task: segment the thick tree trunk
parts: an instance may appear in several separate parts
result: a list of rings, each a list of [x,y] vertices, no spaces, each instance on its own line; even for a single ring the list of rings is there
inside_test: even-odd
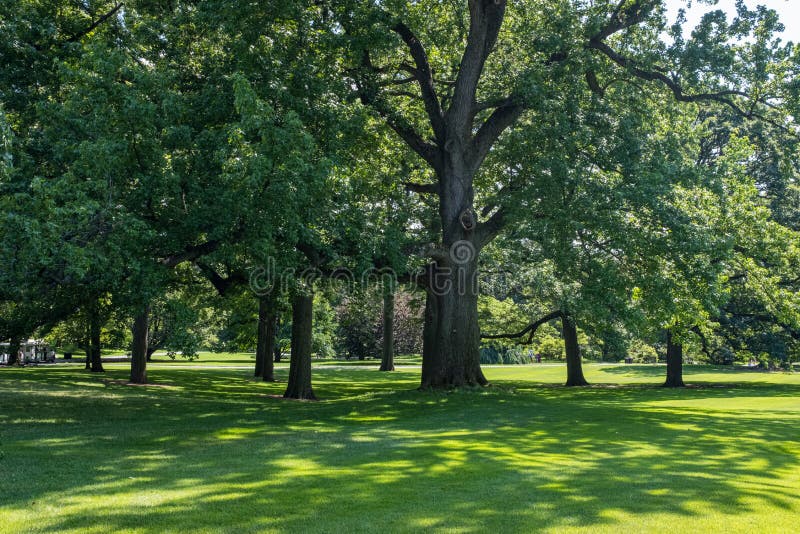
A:
[[[157,351],[155,347],[148,346],[147,348],[146,357],[146,361],[151,363],[153,354]]]
[[[663,386],[675,388],[680,387],[685,387],[682,374],[682,365],[683,361],[682,344],[675,342],[671,331],[667,331],[667,373],[666,380]]]
[[[394,371],[394,307],[395,297],[393,284],[392,280],[384,280],[383,304],[383,333],[382,356],[380,371]]]
[[[7,364],[8,366],[15,365],[19,362],[19,353],[21,342],[21,338],[13,338],[10,340]]]
[[[132,334],[133,340],[131,354],[131,369],[130,382],[138,384],[147,384],[147,378],[148,333],[149,327],[149,306],[146,306],[134,319]]]
[[[275,344],[276,316],[274,310],[274,300],[267,297],[261,297],[259,301],[259,314],[257,338],[256,361],[256,377],[261,377],[263,381],[274,382],[274,373],[273,356]]]
[[[447,143],[448,148],[439,177],[439,213],[443,240],[441,249],[432,253],[433,260],[428,266],[426,311],[423,344],[422,388],[450,388],[468,386],[482,386],[488,383],[481,370],[479,353],[480,335],[478,320],[478,254],[485,236],[477,234],[478,222],[473,209],[474,192],[472,186],[473,174],[466,153],[459,147],[460,142]],[[454,125],[453,130],[448,132],[448,138],[454,141],[464,134]]]
[[[407,184],[410,191],[438,196],[439,217],[430,229],[441,234],[441,250],[432,250],[427,289],[426,323],[424,327],[423,363],[421,388],[445,388],[486,385],[487,381],[480,368],[479,349],[480,338],[477,309],[477,252],[496,235],[504,224],[505,210],[498,209],[485,221],[478,221],[474,208],[474,177],[499,136],[520,117],[524,108],[511,99],[498,107],[478,125],[476,121],[476,97],[484,67],[496,44],[505,16],[506,0],[468,1],[470,24],[464,50],[446,109],[442,106],[425,46],[409,27],[400,22],[391,28],[404,41],[414,62],[414,76],[419,84],[420,93],[433,137],[422,136],[412,127],[394,119],[396,110],[390,109],[377,84],[372,82],[356,84],[362,103],[373,107],[411,148],[425,160],[436,173],[436,184]],[[371,77],[380,73],[373,65],[368,49],[361,55],[363,71]]]
[[[477,273],[477,258],[460,265],[456,265],[448,272],[446,267],[430,266],[431,275],[427,291],[423,341],[422,388],[446,389],[467,386],[482,386],[488,383],[481,370],[479,355],[480,332],[478,324],[477,293],[473,278]]]
[[[91,363],[91,372],[104,372],[101,357],[101,346],[100,341],[102,325],[99,310],[97,309],[97,305],[93,305],[89,315],[89,336]]]
[[[296,399],[315,399],[311,382],[311,360],[313,313],[313,295],[298,294],[293,298],[292,307],[292,319],[291,352],[289,378],[284,397]]]
[[[585,386],[589,384],[584,377],[582,369],[582,362],[577,334],[577,329],[574,321],[570,316],[565,314],[562,318],[562,329],[564,340],[566,354],[567,368],[567,377],[566,386]]]

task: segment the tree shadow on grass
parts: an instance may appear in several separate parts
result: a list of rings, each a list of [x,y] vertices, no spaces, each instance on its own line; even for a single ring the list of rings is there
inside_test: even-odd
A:
[[[666,373],[666,368],[665,364],[631,364],[627,365],[617,365],[597,366],[592,368],[595,372],[613,375],[625,375],[643,377],[665,377]],[[686,364],[683,368],[684,375],[688,376],[705,373],[726,374],[737,376],[769,375],[768,371],[753,368],[729,366],[697,365]]]
[[[419,373],[395,374],[333,371],[318,373],[317,391],[329,400],[313,404],[289,404],[256,396],[284,386],[254,384],[236,372],[159,370],[156,377],[177,386],[172,390],[146,391],[114,384],[96,387],[81,374],[55,371],[20,377],[0,399],[14,403],[3,415],[3,468],[14,465],[14,485],[0,481],[7,511],[36,514],[36,501],[60,508],[59,514],[37,514],[38,526],[44,530],[109,530],[343,531],[446,529],[474,531],[614,526],[624,517],[669,513],[674,518],[697,518],[710,509],[733,518],[764,510],[798,512],[797,489],[783,481],[800,463],[797,436],[800,410],[775,416],[766,402],[745,413],[725,411],[726,398],[797,397],[798,385],[741,385],[733,389],[709,388],[679,391],[639,387],[576,389],[503,381],[496,387],[478,391],[435,392],[395,391],[399,384],[415,385]]]

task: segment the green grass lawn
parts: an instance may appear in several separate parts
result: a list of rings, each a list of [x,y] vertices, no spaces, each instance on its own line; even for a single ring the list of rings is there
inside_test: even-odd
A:
[[[655,532],[797,532],[800,509],[800,375],[688,367],[686,379],[697,387],[673,391],[651,386],[662,382],[663,367],[587,365],[586,377],[594,383],[611,385],[580,389],[563,389],[564,368],[553,365],[486,368],[492,388],[448,393],[417,392],[418,368],[383,374],[370,368],[317,367],[315,374],[316,403],[280,400],[284,385],[251,381],[249,370],[154,365],[149,374],[156,386],[125,386],[126,366],[112,364],[104,375],[92,375],[73,365],[0,370],[0,532],[274,532],[441,531],[464,532]],[[278,367],[278,377],[285,380],[286,366]]]
[[[158,352],[153,355],[151,366],[157,367],[163,365],[189,367],[233,367],[254,366],[255,354],[251,352],[240,352],[234,353],[201,351],[192,359],[183,358],[179,355],[171,359],[166,352]],[[380,367],[380,359],[349,360],[343,359],[314,359],[313,363],[317,366],[335,366]],[[421,365],[421,359],[420,355],[397,355],[395,359],[395,365],[399,366],[414,365]],[[110,350],[103,353],[103,357],[121,358],[126,356],[125,351],[115,350]],[[288,366],[289,355],[285,354],[282,361],[275,366]],[[84,361],[81,355],[79,361]]]

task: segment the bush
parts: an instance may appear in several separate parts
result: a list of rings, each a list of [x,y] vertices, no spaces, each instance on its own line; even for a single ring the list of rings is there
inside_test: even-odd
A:
[[[336,354],[334,347],[334,343],[336,324],[336,317],[333,309],[326,298],[321,294],[316,294],[314,300],[313,307],[313,313],[312,352],[317,358],[334,358]]]
[[[480,358],[481,364],[525,364],[530,363],[531,359],[528,355],[529,349],[522,346],[506,347],[502,345],[494,344],[485,346],[480,349]]]
[[[658,354],[655,348],[641,340],[636,339],[631,342],[627,352],[628,357],[632,358],[635,363],[656,363],[658,360]]]
[[[480,360],[481,364],[499,364],[503,363],[502,355],[498,348],[493,346],[486,347],[482,347],[480,350]]]
[[[347,359],[354,358],[361,360],[378,355],[380,351],[378,332],[381,323],[382,305],[381,296],[374,290],[357,291],[347,296],[335,309],[336,317],[335,342],[336,352],[345,355]]]
[[[563,339],[559,336],[549,335],[542,338],[536,346],[536,352],[540,354],[543,359],[558,360],[565,359],[566,355]]]

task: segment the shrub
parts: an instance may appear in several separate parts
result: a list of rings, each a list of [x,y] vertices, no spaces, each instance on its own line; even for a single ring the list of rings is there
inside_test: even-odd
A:
[[[630,344],[628,348],[627,355],[632,358],[635,363],[656,363],[658,360],[658,355],[656,349],[652,346],[639,339],[635,339]]]

